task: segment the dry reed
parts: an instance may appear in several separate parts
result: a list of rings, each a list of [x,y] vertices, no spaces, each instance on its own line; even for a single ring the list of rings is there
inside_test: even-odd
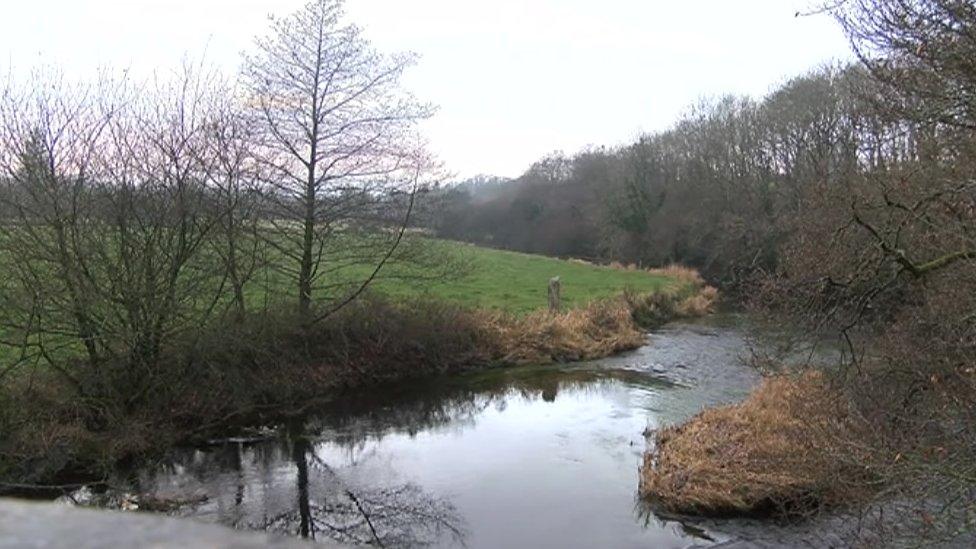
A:
[[[645,342],[645,336],[634,321],[627,303],[622,298],[592,302],[588,306],[554,314],[542,310],[523,317],[498,313],[474,312],[482,329],[494,343],[494,358],[506,363],[516,364],[560,362],[598,358],[639,347]]]
[[[662,292],[672,298],[668,306],[667,318],[692,318],[706,315],[714,312],[718,301],[719,294],[716,288],[709,286],[697,270],[678,264],[670,264],[663,267],[646,269],[646,273],[671,279],[673,283]],[[623,264],[619,262],[613,262],[608,265],[617,270],[632,271],[639,270],[635,264]]]
[[[692,268],[676,264],[670,264],[664,267],[647,269],[647,272],[655,275],[668,277],[690,286],[697,287],[705,286],[705,282],[698,271]]]
[[[640,476],[640,494],[659,508],[669,512],[710,515],[798,514],[818,508],[851,502],[861,495],[867,476],[866,469],[848,459],[839,440],[850,438],[853,428],[844,408],[826,387],[820,372],[809,372],[801,376],[779,376],[766,379],[743,403],[704,410],[684,424],[659,430],[654,437],[654,448],[646,454]]]

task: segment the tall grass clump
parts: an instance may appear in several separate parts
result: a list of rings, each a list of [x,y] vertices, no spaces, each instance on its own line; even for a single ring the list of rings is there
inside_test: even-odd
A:
[[[634,321],[644,327],[656,327],[674,319],[700,317],[714,312],[717,305],[719,294],[717,289],[708,285],[696,270],[688,267],[673,264],[662,268],[648,269],[648,273],[656,276],[667,277],[673,281],[671,285],[658,292],[646,293],[637,292],[630,289],[624,291],[623,297],[631,311]],[[634,266],[621,266],[617,268],[632,269]]]
[[[644,343],[646,337],[633,320],[629,306],[625,300],[619,298],[593,302],[586,306],[558,313],[540,311],[521,317],[497,312],[476,312],[474,317],[483,331],[493,343],[494,350],[493,355],[500,362],[512,364],[536,364],[593,359],[636,348]]]
[[[669,512],[705,515],[797,515],[825,507],[845,505],[863,499],[869,491],[871,477],[868,466],[853,458],[849,441],[857,437],[857,430],[843,399],[836,396],[819,372],[812,371],[801,375],[769,377],[742,403],[705,410],[681,425],[667,427],[654,434],[652,450],[646,453],[640,476],[640,493],[657,507]]]

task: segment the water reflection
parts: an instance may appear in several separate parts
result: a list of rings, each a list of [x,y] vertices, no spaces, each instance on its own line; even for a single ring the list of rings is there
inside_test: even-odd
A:
[[[155,501],[197,501],[177,509],[176,514],[199,517],[241,529],[263,530],[312,539],[324,539],[353,544],[369,544],[386,547],[429,545],[439,540],[461,546],[465,536],[465,523],[449,500],[430,493],[415,483],[401,482],[370,484],[349,471],[356,469],[356,460],[339,460],[335,466],[327,456],[331,445],[324,446],[307,436],[304,424],[296,423],[289,426],[282,439],[254,444],[230,443],[206,449],[175,454],[164,466],[141,473],[132,489]],[[197,494],[207,494],[204,501]]]
[[[614,367],[597,367],[586,365],[554,365],[501,369],[447,378],[399,384],[338,399],[321,407],[307,426],[308,430],[340,445],[355,446],[369,439],[391,433],[405,433],[413,436],[425,431],[447,429],[462,431],[470,427],[491,407],[503,412],[512,398],[553,403],[561,392],[594,396],[606,394],[608,388],[618,383],[649,389],[675,388],[678,384],[664,377],[650,373]]]
[[[174,513],[248,529],[259,529],[315,539],[390,547],[428,546],[447,547],[682,547],[725,538],[714,532],[695,531],[694,526],[648,518],[636,505],[637,471],[645,445],[642,431],[682,418],[703,406],[739,397],[756,381],[756,374],[733,358],[746,344],[733,327],[687,327],[654,335],[654,344],[635,353],[586,364],[505,369],[373,389],[334,400],[309,417],[283,427],[275,438],[258,442],[231,441],[200,449],[176,450],[162,465],[137,472],[133,489],[161,501],[194,500]]]
[[[297,498],[293,507],[267,517],[259,524],[246,524],[244,527],[297,535],[314,540],[319,534],[343,543],[374,544],[383,547],[427,545],[447,535],[461,545],[465,535],[463,522],[450,502],[426,493],[419,486],[409,483],[391,486],[373,487],[355,486],[334,469],[317,453],[314,445],[305,437],[301,426],[291,426],[290,433],[293,461],[296,468],[296,488]]]

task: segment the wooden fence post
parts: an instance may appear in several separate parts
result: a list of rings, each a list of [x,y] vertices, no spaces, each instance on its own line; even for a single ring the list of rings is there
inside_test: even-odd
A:
[[[557,276],[550,279],[548,285],[548,299],[549,309],[551,313],[558,313],[560,310],[560,277]]]

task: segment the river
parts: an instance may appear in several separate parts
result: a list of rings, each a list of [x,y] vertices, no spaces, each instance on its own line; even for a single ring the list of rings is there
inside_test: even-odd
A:
[[[741,542],[742,532],[714,521],[705,526],[660,519],[637,502],[638,468],[647,444],[645,432],[689,418],[702,408],[740,400],[759,381],[759,374],[744,362],[752,346],[750,323],[743,316],[725,314],[694,322],[671,324],[650,335],[647,346],[613,358],[574,364],[500,369],[393,385],[342,396],[318,408],[313,416],[255,437],[220,440],[204,448],[174,449],[162,461],[126,477],[133,491],[161,501],[191,501],[171,513],[240,528],[260,529],[352,543],[373,543],[387,547],[416,546],[488,548],[513,547],[686,547]]]

